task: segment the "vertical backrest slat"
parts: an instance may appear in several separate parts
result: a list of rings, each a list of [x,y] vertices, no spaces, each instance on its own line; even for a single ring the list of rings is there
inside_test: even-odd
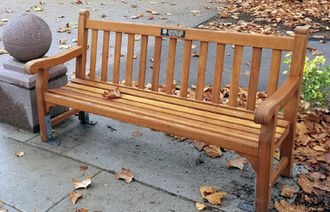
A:
[[[174,73],[175,61],[176,49],[177,39],[173,38],[170,38],[169,45],[168,56],[167,61],[167,66],[166,81],[165,92],[168,94],[172,94],[172,90]]]
[[[272,56],[271,61],[269,78],[268,83],[267,93],[267,97],[269,97],[277,90],[279,75],[280,68],[281,62],[282,51],[280,50],[272,50]]]
[[[159,74],[160,68],[161,56],[162,42],[162,38],[160,37],[155,37],[155,41],[153,66],[152,83],[152,91],[158,91],[159,83]]]
[[[75,74],[76,78],[84,78],[86,73],[86,64],[87,50],[88,34],[88,30],[89,29],[85,28],[86,24],[86,21],[89,17],[89,11],[85,10],[80,12],[78,22],[78,46],[83,46],[84,48],[84,50],[81,56],[78,56],[76,62],[76,67]]]
[[[217,44],[215,63],[214,76],[213,82],[212,97],[211,102],[214,103],[218,104],[219,102],[221,87],[222,76],[224,60],[225,49],[225,45],[220,43]]]
[[[184,47],[184,52],[182,66],[181,82],[180,89],[180,96],[183,97],[187,97],[188,83],[189,79],[189,75],[191,60],[191,53],[192,41],[190,40],[185,40]]]
[[[196,94],[195,99],[197,100],[201,100],[203,99],[203,95],[205,80],[206,64],[207,60],[208,48],[208,43],[206,42],[200,42],[200,51],[199,58],[198,71],[196,87]]]
[[[97,42],[98,34],[98,30],[93,29],[92,32],[91,50],[90,61],[90,68],[89,79],[94,80],[95,80],[95,74],[96,64],[97,48]]]
[[[108,67],[109,49],[109,44],[110,32],[108,31],[104,31],[103,38],[103,42],[102,59],[101,77],[101,81],[107,81],[107,73]]]
[[[249,110],[254,110],[255,108],[256,99],[256,95],[258,87],[258,82],[260,69],[262,50],[262,48],[259,48],[253,47],[252,57],[251,64],[250,75],[248,89],[247,103],[247,107],[245,107]]]
[[[242,60],[243,46],[237,45],[235,45],[233,60],[232,70],[231,77],[230,88],[229,101],[229,105],[235,107],[237,106],[237,100],[239,84],[240,74],[241,64]]]
[[[139,71],[139,76],[138,87],[140,88],[144,88],[145,83],[146,67],[147,52],[148,40],[148,36],[146,35],[142,35],[141,42],[140,58]]]
[[[125,81],[125,85],[127,86],[131,86],[132,84],[132,75],[133,63],[134,51],[134,47],[135,35],[133,34],[128,34],[127,54],[126,61],[126,66]]]
[[[113,79],[113,83],[114,83],[118,84],[119,82],[120,64],[121,53],[122,37],[122,33],[120,32],[116,32],[115,43],[114,58]]]

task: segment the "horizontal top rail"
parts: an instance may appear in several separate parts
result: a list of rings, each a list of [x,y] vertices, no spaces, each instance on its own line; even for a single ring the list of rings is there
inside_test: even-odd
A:
[[[153,36],[160,37],[167,37],[181,39],[205,41],[203,42],[220,43],[247,46],[262,48],[277,49],[281,50],[292,51],[293,47],[294,39],[293,37],[286,37],[265,35],[247,34],[231,32],[226,32],[206,30],[201,30],[189,28],[172,27],[168,26],[151,25],[131,23],[108,21],[92,19],[87,19],[85,27],[89,29],[106,30],[106,31],[121,32],[131,34],[137,34]]]

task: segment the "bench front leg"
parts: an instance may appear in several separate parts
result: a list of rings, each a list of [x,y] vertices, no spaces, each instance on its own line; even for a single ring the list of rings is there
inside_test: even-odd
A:
[[[271,181],[273,162],[274,147],[273,143],[277,120],[277,116],[273,115],[272,120],[266,125],[262,125],[259,140],[258,155],[257,170],[256,193],[256,197],[255,208],[257,212],[265,211],[269,211],[269,207],[271,198],[271,192],[272,188]]]

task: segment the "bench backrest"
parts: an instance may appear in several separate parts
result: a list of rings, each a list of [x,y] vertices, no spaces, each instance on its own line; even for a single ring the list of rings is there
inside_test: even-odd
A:
[[[219,100],[221,85],[225,52],[225,45],[233,45],[234,49],[230,85],[229,106],[237,106],[237,100],[239,89],[239,81],[241,69],[243,47],[252,47],[252,55],[248,89],[247,106],[247,110],[254,110],[255,106],[262,52],[263,48],[272,49],[267,95],[270,96],[277,90],[283,51],[292,51],[292,64],[290,68],[290,76],[301,77],[303,69],[306,49],[307,45],[308,30],[304,28],[297,28],[294,37],[273,36],[267,35],[247,34],[191,29],[184,28],[115,22],[90,19],[88,11],[81,11],[79,16],[78,41],[78,45],[85,47],[83,56],[77,59],[76,72],[76,78],[87,78],[93,80],[107,81],[108,72],[109,54],[109,42],[110,32],[115,33],[113,64],[112,83],[119,84],[120,64],[122,53],[123,35],[127,33],[127,45],[125,75],[125,86],[132,86],[132,81],[135,35],[141,35],[140,46],[138,82],[138,88],[144,89],[146,72],[148,42],[150,37],[154,37],[154,47],[152,81],[151,90],[157,92],[159,85],[159,77],[163,39],[167,38],[169,42],[166,73],[165,93],[172,94],[177,40],[183,40],[184,44],[180,84],[180,97],[187,97],[189,75],[192,53],[192,42],[196,41],[200,42],[200,47],[195,100],[202,100],[203,96],[208,49],[209,43],[216,43],[216,58],[213,77],[213,85],[211,102],[218,104]],[[103,31],[102,62],[100,78],[96,78],[96,63],[100,58],[97,59],[97,43],[99,31]],[[90,50],[89,74],[86,74],[86,60],[88,46]],[[88,31],[91,30],[91,41],[89,46],[88,42]]]

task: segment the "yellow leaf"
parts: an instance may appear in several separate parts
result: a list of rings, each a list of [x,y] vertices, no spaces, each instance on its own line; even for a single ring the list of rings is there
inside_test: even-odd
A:
[[[298,205],[300,206],[291,205],[287,202],[283,200],[279,201],[281,202],[275,202],[275,209],[279,212],[307,212],[307,210],[304,206]]]
[[[226,192],[218,192],[211,194],[205,197],[206,200],[211,204],[217,205],[221,205],[222,201],[221,203],[221,199],[226,195]]]
[[[69,195],[72,202],[74,205],[76,203],[77,199],[83,196],[83,194],[79,193],[77,193],[69,192]]]
[[[319,145],[316,146],[312,148],[317,151],[326,152],[327,150],[321,146]]]
[[[202,186],[200,189],[201,196],[204,198],[207,196],[216,192],[216,189],[211,186]]]
[[[86,174],[85,180],[81,181],[81,182],[73,178],[72,177],[73,184],[74,182],[74,187],[75,189],[82,188],[87,188],[91,183],[92,177],[87,175]]]
[[[280,152],[278,151],[274,153],[273,157],[278,160],[280,160]]]
[[[83,208],[80,208],[79,210],[78,208],[76,212],[88,212],[88,210]]]
[[[196,202],[195,205],[196,209],[200,211],[204,210],[206,207],[206,205],[202,203]]]
[[[209,145],[205,147],[204,148],[204,149],[208,156],[213,158],[221,156],[223,154],[220,148],[221,147],[218,147],[213,145]]]

